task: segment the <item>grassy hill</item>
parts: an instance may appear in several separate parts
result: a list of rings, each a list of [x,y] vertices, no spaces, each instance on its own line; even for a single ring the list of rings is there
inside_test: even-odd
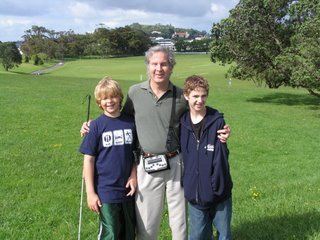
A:
[[[82,140],[79,134],[80,125],[86,120],[87,103],[83,103],[85,96],[93,93],[94,87],[103,76],[108,75],[119,81],[125,93],[130,85],[147,79],[143,57],[131,57],[100,60],[79,60],[67,62],[64,66],[54,71],[38,76],[29,75],[38,67],[25,64],[11,72],[0,71],[1,132],[0,137],[0,239],[77,239],[82,169],[82,155],[78,153],[78,148]],[[320,140],[320,104],[318,99],[309,95],[302,89],[281,88],[274,90],[256,87],[252,82],[233,80],[231,86],[224,76],[226,68],[210,62],[208,55],[177,55],[177,63],[171,80],[180,87],[189,74],[203,74],[209,81],[211,86],[208,104],[224,112],[226,121],[231,125],[232,134],[228,144],[231,153],[230,162],[234,184],[233,197],[233,220],[232,224],[234,239],[248,240],[293,239],[320,239],[320,176],[319,172]],[[96,239],[97,229],[97,217],[86,208],[86,199],[83,200],[83,212],[82,239]],[[165,212],[159,239],[171,239],[167,219],[167,212]],[[91,117],[96,117],[101,113],[92,100]]]

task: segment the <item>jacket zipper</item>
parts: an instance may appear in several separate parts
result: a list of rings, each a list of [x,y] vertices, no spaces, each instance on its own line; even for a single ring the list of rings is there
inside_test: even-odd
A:
[[[204,130],[203,132],[203,129],[200,135],[200,139],[198,139],[196,137],[194,132],[192,130],[193,136],[195,139],[197,143],[197,162],[198,170],[197,168],[198,173],[198,177],[199,175],[198,179],[200,178],[199,171],[199,152],[200,140],[202,138]],[[197,184],[196,195],[196,203],[199,203],[199,180]]]
[[[197,139],[194,132],[192,131],[193,134],[192,134],[195,139],[197,143],[197,171],[199,175],[199,160],[198,162],[199,158],[199,148],[200,140]],[[198,180],[196,191],[196,203],[200,202],[199,201],[199,182]]]

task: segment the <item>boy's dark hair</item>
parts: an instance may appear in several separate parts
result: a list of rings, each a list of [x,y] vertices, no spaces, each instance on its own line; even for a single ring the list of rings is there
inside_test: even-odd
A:
[[[184,83],[184,87],[183,91],[184,95],[189,95],[191,91],[192,91],[199,87],[202,88],[203,88],[207,91],[207,95],[209,95],[209,85],[207,80],[203,77],[199,75],[193,75],[188,77],[187,77]]]

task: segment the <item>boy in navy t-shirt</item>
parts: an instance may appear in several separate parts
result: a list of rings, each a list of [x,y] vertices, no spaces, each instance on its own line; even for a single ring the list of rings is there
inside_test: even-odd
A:
[[[84,165],[83,169],[86,188],[88,208],[100,215],[100,226],[98,239],[122,239],[131,240],[135,238],[135,225],[134,194],[137,186],[136,171],[136,167],[133,153],[136,149],[136,133],[134,119],[125,115],[120,112],[123,95],[119,84],[110,77],[104,77],[97,85],[94,92],[96,101],[99,107],[103,110],[103,114],[90,123],[90,132],[84,139],[80,147],[80,152],[84,154]]]

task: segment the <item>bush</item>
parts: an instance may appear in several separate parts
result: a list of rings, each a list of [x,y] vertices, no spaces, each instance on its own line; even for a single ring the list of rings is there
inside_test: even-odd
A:
[[[34,64],[35,65],[43,65],[44,63],[43,59],[39,56],[41,54],[37,54],[32,57]]]
[[[23,59],[25,60],[22,60],[26,63],[29,63],[30,59],[30,57],[26,55],[23,55]]]

